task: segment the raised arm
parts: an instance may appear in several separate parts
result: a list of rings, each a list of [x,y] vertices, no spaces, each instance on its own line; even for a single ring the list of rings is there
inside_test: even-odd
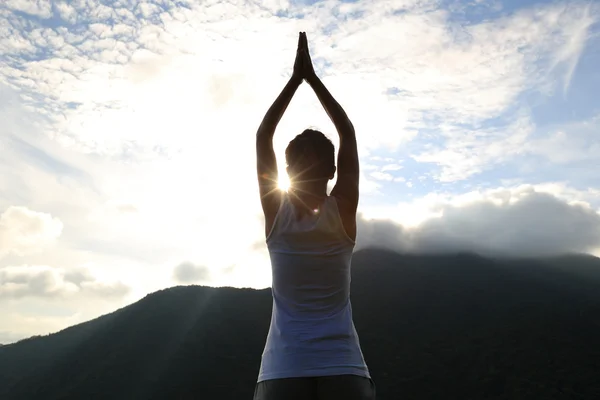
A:
[[[277,126],[296,91],[302,82],[302,64],[301,47],[302,41],[300,36],[299,39],[298,48],[292,76],[275,101],[271,106],[264,117],[256,135],[257,171],[260,197],[265,219],[265,233],[267,237],[270,232],[281,201],[281,192],[278,188],[278,175],[277,164],[273,146],[273,137]]]
[[[303,64],[304,70],[304,78],[312,88],[334,125],[338,133],[340,142],[338,154],[337,171],[337,179],[336,184],[331,193],[337,199],[344,225],[350,237],[354,239],[356,235],[356,214],[359,198],[359,163],[356,138],[354,127],[341,105],[336,101],[314,71],[308,49],[308,45],[305,33],[301,33],[302,45],[302,53],[306,59]]]

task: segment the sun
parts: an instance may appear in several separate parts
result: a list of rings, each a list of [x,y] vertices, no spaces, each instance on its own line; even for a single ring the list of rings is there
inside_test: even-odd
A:
[[[284,175],[280,175],[278,179],[278,188],[282,191],[286,191],[289,189],[290,185],[290,181],[288,176],[286,175],[288,174],[282,174]]]

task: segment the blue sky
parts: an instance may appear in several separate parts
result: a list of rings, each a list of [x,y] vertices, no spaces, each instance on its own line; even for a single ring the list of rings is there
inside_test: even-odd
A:
[[[600,255],[600,75],[600,6],[592,1],[446,1],[430,0],[316,1],[183,1],[155,0],[78,1],[5,0],[0,5],[0,224],[0,344],[30,335],[51,332],[116,309],[152,291],[177,284],[196,284],[262,287],[270,285],[269,260],[264,245],[263,224],[255,176],[254,134],[265,112],[290,76],[299,31],[306,31],[317,72],[348,113],[357,130],[362,172],[358,248],[375,244],[409,252],[472,251],[490,255],[543,256],[574,251]],[[286,143],[308,126],[323,130],[337,146],[335,129],[306,84],[300,88],[276,132],[275,145],[281,168]]]

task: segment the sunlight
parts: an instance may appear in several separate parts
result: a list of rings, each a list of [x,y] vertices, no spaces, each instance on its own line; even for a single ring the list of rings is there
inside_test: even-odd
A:
[[[281,174],[278,179],[278,188],[283,191],[287,191],[288,190],[290,186],[290,182],[289,178],[287,174]]]

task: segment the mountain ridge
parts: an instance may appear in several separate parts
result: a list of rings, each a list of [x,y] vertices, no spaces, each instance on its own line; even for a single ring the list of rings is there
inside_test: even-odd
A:
[[[355,322],[367,363],[377,386],[379,399],[395,399],[402,395],[423,399],[433,399],[442,396],[484,399],[557,398],[600,398],[600,386],[596,381],[596,360],[600,360],[600,328],[594,316],[600,314],[600,279],[590,279],[590,264],[600,272],[600,259],[566,256],[557,260],[497,260],[470,253],[419,256],[372,248],[358,251],[354,254],[351,297]],[[270,319],[271,288],[261,289],[199,286],[191,285],[162,289],[116,311],[46,336],[32,338],[0,347],[0,399],[134,398],[139,399],[184,398],[234,399],[251,398]]]

